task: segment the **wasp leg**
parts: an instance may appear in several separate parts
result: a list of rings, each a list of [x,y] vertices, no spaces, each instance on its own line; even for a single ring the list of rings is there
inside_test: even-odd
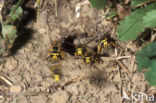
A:
[[[53,61],[58,60],[52,56],[51,60]]]
[[[109,43],[115,48],[116,46],[113,42]]]
[[[101,44],[99,44],[98,47],[97,54],[101,54]]]
[[[51,57],[51,53],[48,53],[47,57],[46,55],[46,59],[49,59]]]
[[[77,52],[75,52],[74,55],[76,58],[78,57]]]
[[[53,50],[51,48],[47,50],[50,52]]]
[[[65,53],[64,52],[60,52],[62,53],[60,54],[62,59],[65,59]]]
[[[57,44],[56,40],[55,42],[54,40],[52,43],[52,46]]]

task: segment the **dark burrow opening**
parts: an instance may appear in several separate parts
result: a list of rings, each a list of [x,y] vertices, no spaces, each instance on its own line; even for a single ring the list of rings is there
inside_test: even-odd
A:
[[[63,51],[67,52],[68,53],[73,56],[74,56],[75,49],[74,40],[76,39],[76,35],[72,35],[74,36],[69,36],[62,39],[61,42],[62,40],[62,45]]]
[[[151,34],[151,29],[146,29],[145,32],[141,33],[141,36],[140,34],[136,40],[135,40],[138,47],[142,46],[142,45],[147,43],[151,40],[152,32]]]

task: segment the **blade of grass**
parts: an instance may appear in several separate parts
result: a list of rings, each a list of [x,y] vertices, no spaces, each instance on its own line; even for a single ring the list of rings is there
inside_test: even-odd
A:
[[[132,8],[136,8],[144,5],[148,3],[155,2],[156,2],[156,0],[147,0],[147,1],[139,4]]]
[[[19,0],[17,3],[15,9],[14,7],[9,16],[12,16],[16,10],[20,5],[22,1],[23,0]]]
[[[57,12],[58,12],[57,9],[57,0],[55,0],[55,12],[56,14],[55,14],[57,18]]]

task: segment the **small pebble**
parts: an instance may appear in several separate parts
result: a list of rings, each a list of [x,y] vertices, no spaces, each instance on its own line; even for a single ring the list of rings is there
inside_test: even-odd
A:
[[[22,87],[18,85],[16,86],[17,85],[12,85],[10,88],[10,92],[16,92],[17,93],[22,91]]]

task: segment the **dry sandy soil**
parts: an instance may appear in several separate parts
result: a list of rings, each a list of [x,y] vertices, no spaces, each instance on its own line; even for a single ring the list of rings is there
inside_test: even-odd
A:
[[[154,93],[154,90],[145,80],[143,73],[136,72],[137,66],[135,59],[135,54],[138,49],[135,44],[131,42],[125,43],[118,41],[116,37],[116,28],[112,21],[105,17],[110,11],[108,8],[103,10],[97,10],[91,7],[92,6],[88,3],[81,5],[79,10],[75,12],[77,6],[86,0],[58,0],[58,9],[57,18],[56,16],[54,0],[49,0],[44,2],[40,10],[38,22],[31,21],[27,26],[27,29],[32,29],[33,31],[30,35],[29,31],[23,34],[27,36],[22,36],[18,42],[19,44],[26,40],[15,52],[12,56],[7,57],[5,63],[0,65],[0,71],[3,77],[7,78],[10,82],[9,84],[1,82],[0,89],[0,103],[67,103],[133,103],[129,100],[122,100],[123,91],[129,95],[133,92],[135,93],[142,92],[148,94]],[[92,38],[97,36],[97,38],[90,42],[87,46],[90,48],[94,48],[98,43],[97,39],[108,34],[118,45],[116,49],[108,50],[107,56],[101,58],[103,62],[96,63],[91,66],[83,63],[81,59],[77,59],[72,55],[72,51],[70,51],[71,46],[66,47],[67,51],[65,51],[66,55],[66,59],[61,61],[57,64],[60,66],[62,73],[62,77],[60,82],[56,83],[53,78],[50,69],[53,63],[45,59],[49,46],[52,41],[59,41],[63,40],[62,38],[69,38],[70,41],[75,35],[76,37],[74,40],[75,46],[77,41],[84,43]],[[77,13],[81,13],[79,18],[76,17]],[[114,20],[118,20],[115,17]],[[87,36],[83,35],[87,34]],[[117,60],[114,58],[118,58]]]

